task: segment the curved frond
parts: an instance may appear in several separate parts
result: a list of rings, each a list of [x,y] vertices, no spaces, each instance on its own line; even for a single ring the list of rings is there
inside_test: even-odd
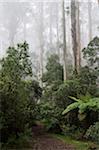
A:
[[[64,115],[68,113],[68,112],[77,108],[78,108],[79,104],[80,103],[76,102],[71,104],[62,112],[62,115]]]

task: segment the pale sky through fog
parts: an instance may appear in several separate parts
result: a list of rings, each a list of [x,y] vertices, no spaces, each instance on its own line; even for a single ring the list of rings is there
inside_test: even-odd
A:
[[[47,52],[50,52],[50,26],[52,26],[52,46],[51,44],[52,51],[56,52],[57,46],[57,32],[59,35],[59,44],[61,44],[62,39],[61,35],[62,31],[61,21],[62,23],[61,16],[62,18],[61,13],[62,12],[61,5],[61,0],[9,0],[0,0],[0,57],[4,56],[5,53],[8,46],[10,46],[11,40],[12,37],[13,39],[15,44],[19,42],[26,40],[29,44],[31,54],[32,52],[36,54],[37,55],[39,55],[42,40],[40,30],[44,29],[43,30],[43,42],[45,57]],[[88,36],[88,0],[79,0],[80,4],[80,16],[81,44],[82,48],[86,46],[87,45],[89,41]],[[99,35],[99,11],[98,0],[90,0],[92,7],[91,16],[92,14],[92,36],[94,37]],[[72,0],[65,0],[66,18],[67,41],[68,50],[72,55],[71,36],[71,23],[70,18],[71,20],[70,13],[70,1]],[[40,5],[42,2],[44,6],[43,17],[42,19],[42,17],[40,13]],[[52,3],[52,19],[50,19],[50,15],[51,11],[50,10],[50,6]],[[67,15],[67,10],[69,7],[69,12]],[[43,27],[42,27],[41,23],[43,19]]]

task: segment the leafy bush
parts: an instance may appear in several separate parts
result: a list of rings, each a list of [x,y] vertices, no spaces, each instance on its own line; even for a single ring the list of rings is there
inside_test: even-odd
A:
[[[20,134],[25,132],[25,125],[27,125],[27,123],[32,124],[32,120],[36,117],[34,117],[35,113],[35,108],[34,110],[37,101],[41,95],[41,89],[38,84],[37,82],[32,81],[28,82],[27,80],[31,78],[32,74],[31,62],[29,58],[28,51],[28,45],[25,41],[24,43],[18,45],[14,47],[9,47],[7,51],[7,55],[0,61],[0,106],[0,130],[1,142],[5,142],[6,143],[11,135],[17,137],[19,137],[19,133]]]
[[[77,96],[79,93],[80,89],[80,85],[78,80],[69,80],[65,81],[65,83],[61,84],[58,89],[58,90],[55,91],[53,95],[53,98],[57,106],[58,105],[60,107],[64,108],[73,102],[72,101],[69,97],[71,95],[77,97]]]
[[[70,126],[70,124],[66,124],[65,126],[65,124],[61,126],[62,130],[64,135],[69,135],[69,136],[73,135],[75,131],[77,128],[75,125]]]
[[[17,138],[16,135],[10,135],[8,140],[6,144],[3,144],[1,145],[3,149],[7,149],[5,148],[9,149],[7,148],[11,149],[15,149],[18,148],[16,149],[27,148],[33,148],[31,146],[31,142],[32,134],[30,133],[32,133],[31,129],[27,128],[29,127],[27,126],[26,125],[25,130],[22,134],[21,132]]]
[[[39,113],[40,115],[39,120],[42,120],[45,125],[47,130],[53,130],[54,132],[58,129],[55,129],[60,126],[62,117],[61,116],[62,111],[64,110],[58,107],[54,104],[50,102],[45,102],[47,103],[43,102],[39,104]]]
[[[80,71],[79,75],[77,75],[78,81],[79,79],[80,89],[80,94],[85,95],[87,94],[85,93],[90,93],[91,95],[96,96],[97,88],[97,76],[98,78],[96,71],[97,70],[92,69],[87,66],[83,67],[82,67]]]
[[[82,51],[84,55],[84,57],[87,61],[90,67],[96,67],[94,68],[98,69],[99,72],[99,56],[98,58],[99,54],[98,56],[99,48],[99,37],[95,37],[92,41],[91,40],[87,47],[82,50]]]
[[[96,124],[90,126],[88,130],[86,132],[85,136],[87,139],[95,141],[99,144],[99,122],[94,123]]]
[[[70,95],[78,97],[76,96],[79,94],[80,88],[79,81],[77,80],[68,80],[66,81],[64,82],[66,83],[62,83],[58,81],[53,83],[53,84],[49,86],[51,87],[47,87],[44,92],[42,99],[42,102],[43,100],[46,105],[47,101],[51,106],[50,107],[54,104],[56,108],[61,108],[62,110],[74,101],[69,98]],[[77,112],[76,111],[70,112],[69,115],[66,116],[64,120],[64,117],[61,117],[61,121],[65,122],[64,123],[66,122],[72,124],[74,121],[74,124],[78,124],[78,120],[79,121],[77,117],[76,118],[77,114],[76,116]],[[53,111],[52,109],[52,112],[55,111],[55,108],[52,107]],[[51,116],[49,113],[49,117],[46,118],[52,117]],[[46,108],[46,114],[48,110]],[[60,110],[59,110],[60,112],[62,111]]]
[[[88,95],[81,97],[81,99],[77,99],[73,97],[69,97],[71,98],[75,101],[77,101],[73,103],[68,106],[67,107],[63,112],[62,115],[63,113],[63,115],[68,113],[69,112],[73,110],[78,109],[78,116],[79,120],[83,122],[84,120],[84,126],[85,128],[89,127],[89,126],[92,122],[93,121],[99,120],[98,119],[99,104],[99,98],[92,98]],[[92,120],[93,117],[90,115],[93,111],[98,113],[95,114],[95,115],[94,119]],[[91,116],[91,118],[90,117]]]
[[[70,124],[65,124],[67,125],[64,125],[61,127],[64,135],[74,137],[72,138],[78,139],[82,139],[82,134],[83,136],[84,130],[83,129],[78,127],[74,125],[71,126]]]
[[[63,81],[63,66],[60,64],[58,55],[54,54],[52,55],[48,58],[48,61],[46,67],[46,71],[43,75],[42,81],[47,85],[51,85],[53,82],[58,81]]]

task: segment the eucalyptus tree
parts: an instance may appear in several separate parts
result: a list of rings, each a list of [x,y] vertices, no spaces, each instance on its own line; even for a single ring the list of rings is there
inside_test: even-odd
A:
[[[42,78],[43,75],[43,69],[44,69],[44,66],[43,66],[43,53],[44,53],[44,18],[43,17],[44,17],[44,5],[43,2],[39,2],[39,10],[40,12],[39,12],[40,14],[39,15],[40,18],[39,18],[40,19],[40,31],[39,31],[39,37],[40,37],[40,78]],[[42,85],[42,82],[41,82],[41,86],[44,86]],[[41,80],[40,80],[41,81]]]
[[[59,41],[59,4],[57,2],[56,7],[56,28],[57,32],[56,30],[57,34],[56,37],[57,35],[57,42],[56,43],[57,53],[60,58],[60,54]]]
[[[53,41],[53,24],[52,20],[53,14],[53,3],[52,2],[48,3],[50,4],[50,50],[52,50],[52,48],[53,46],[52,47]]]
[[[89,0],[88,1],[88,14],[89,26],[89,41],[93,40],[92,39],[92,2]]]
[[[80,29],[79,14],[79,2],[75,1],[77,0],[72,0],[71,3],[71,21],[72,35],[72,42],[73,46],[74,60],[74,64],[75,70],[78,74],[79,73],[81,60],[80,59]]]
[[[65,11],[65,4],[64,0],[62,2],[62,6],[63,20],[63,52],[64,66],[64,80],[68,79],[67,78],[67,52],[66,39],[66,24]]]

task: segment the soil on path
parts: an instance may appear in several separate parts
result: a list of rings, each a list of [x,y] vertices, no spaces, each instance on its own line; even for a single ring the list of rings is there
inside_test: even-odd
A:
[[[75,148],[71,145],[67,144],[60,140],[55,138],[49,134],[45,131],[44,130],[43,126],[40,125],[33,127],[33,134],[34,140],[35,138],[33,150],[75,150]]]

